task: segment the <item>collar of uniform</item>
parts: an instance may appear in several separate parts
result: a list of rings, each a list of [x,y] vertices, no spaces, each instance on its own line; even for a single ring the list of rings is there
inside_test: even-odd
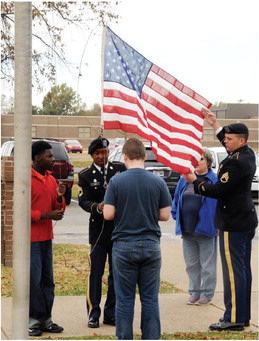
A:
[[[247,144],[235,150],[230,153],[232,155],[238,152],[244,151],[248,149],[248,145]]]
[[[100,173],[101,172],[101,168],[103,168],[99,166],[94,163],[94,165],[97,169]],[[104,167],[106,171],[108,168],[108,161]]]

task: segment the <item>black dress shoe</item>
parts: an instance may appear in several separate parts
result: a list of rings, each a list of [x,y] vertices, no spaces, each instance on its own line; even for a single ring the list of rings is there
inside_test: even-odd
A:
[[[115,317],[104,317],[103,323],[108,325],[115,326],[116,326],[116,321]]]
[[[246,322],[244,322],[244,326],[247,327],[251,326],[250,325],[250,322],[248,321]],[[219,320],[219,322],[224,322],[224,318],[222,316]]]
[[[244,323],[234,323],[223,321],[222,322],[216,323],[209,326],[210,331],[211,330],[222,331],[232,330],[230,331],[240,331],[244,330]]]
[[[99,326],[99,318],[96,318],[90,317],[88,323],[88,327],[91,328],[98,328]]]

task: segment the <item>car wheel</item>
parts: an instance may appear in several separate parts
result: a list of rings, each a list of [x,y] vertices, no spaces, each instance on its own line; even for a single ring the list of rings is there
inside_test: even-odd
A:
[[[65,199],[66,205],[69,205],[71,202],[72,191],[71,188],[66,188],[66,191],[64,195]]]

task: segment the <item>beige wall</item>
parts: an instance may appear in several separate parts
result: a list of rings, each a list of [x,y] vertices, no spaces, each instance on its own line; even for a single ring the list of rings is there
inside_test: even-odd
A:
[[[32,127],[33,137],[57,138],[63,141],[66,139],[78,139],[82,144],[85,149],[91,140],[99,136],[100,132],[100,117],[92,116],[87,117],[81,116],[56,116],[32,115]],[[244,122],[249,128],[250,134],[249,141],[249,145],[257,150],[258,150],[258,119],[218,119],[222,126],[237,122]],[[14,136],[13,115],[2,115],[2,143]],[[215,138],[213,130],[205,123],[202,143],[207,146],[217,146],[218,142]],[[120,137],[132,136],[132,134],[127,134],[118,130],[105,130],[102,135],[110,139]]]

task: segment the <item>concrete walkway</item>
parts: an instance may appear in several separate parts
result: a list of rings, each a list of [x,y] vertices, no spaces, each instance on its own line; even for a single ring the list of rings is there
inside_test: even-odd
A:
[[[179,293],[165,294],[160,294],[160,308],[162,331],[164,333],[189,332],[197,332],[208,331],[208,326],[212,323],[217,322],[222,315],[224,310],[222,280],[220,259],[218,259],[218,278],[216,290],[213,300],[213,304],[203,307],[185,305],[188,298],[188,279],[185,270],[185,266],[182,254],[182,244],[180,240],[172,243],[165,243],[161,244],[163,258],[163,262],[161,274],[161,279],[172,283],[184,292]],[[51,335],[64,338],[73,336],[78,337],[88,335],[115,335],[115,328],[113,327],[101,324],[100,328],[92,329],[87,327],[87,317],[84,296],[56,296],[53,309],[53,320],[64,327],[64,332],[58,335]],[[252,257],[253,280],[252,297],[252,315],[251,326],[245,331],[258,331],[258,244],[256,241],[253,246]],[[11,298],[2,298],[2,340],[11,338]],[[137,295],[135,308],[134,327],[134,332],[140,334],[140,305],[139,298]],[[50,334],[44,333],[47,339]]]

